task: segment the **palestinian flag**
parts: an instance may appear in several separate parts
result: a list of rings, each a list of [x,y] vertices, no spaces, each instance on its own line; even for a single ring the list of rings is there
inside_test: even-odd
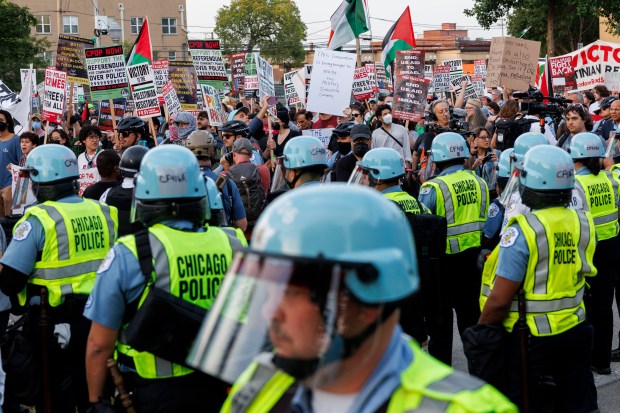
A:
[[[553,96],[553,91],[551,83],[551,77],[549,69],[548,60],[547,55],[545,58],[539,59],[538,66],[538,70],[536,76],[536,83],[537,87],[541,92],[545,96]]]
[[[127,66],[134,65],[147,62],[147,63],[152,64],[153,59],[151,38],[147,17],[144,20],[137,38],[127,58],[126,62]]]
[[[370,26],[368,16],[368,11],[366,3],[367,0],[344,0],[337,10],[330,18],[331,24],[331,30],[327,48],[333,50],[343,46],[347,43],[359,37],[359,35],[368,31]]]
[[[383,40],[382,45],[382,60],[385,67],[388,77],[391,77],[391,68],[396,57],[397,51],[413,49],[416,45],[409,6],[408,5],[403,13],[390,29]]]

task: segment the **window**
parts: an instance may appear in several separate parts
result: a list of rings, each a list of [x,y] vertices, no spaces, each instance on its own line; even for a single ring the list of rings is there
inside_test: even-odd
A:
[[[63,33],[68,34],[77,34],[79,33],[78,28],[78,17],[76,16],[63,16]]]
[[[138,35],[144,20],[144,18],[140,17],[131,17],[130,21],[131,27],[131,34],[134,35]]]
[[[177,19],[175,18],[162,18],[162,34],[177,34],[177,30],[176,23]]]
[[[39,53],[35,56],[42,59],[50,66],[54,65],[53,58],[53,52],[51,51],[44,51],[46,52]]]
[[[171,61],[175,61],[176,59],[176,51],[168,51],[168,60]]]
[[[48,15],[44,15],[40,16],[36,16],[37,22],[35,30],[36,34],[50,34],[51,32],[51,23],[50,16]]]

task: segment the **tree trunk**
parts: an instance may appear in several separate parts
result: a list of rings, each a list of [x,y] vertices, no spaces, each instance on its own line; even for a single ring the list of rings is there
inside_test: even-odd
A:
[[[548,0],[547,23],[547,56],[554,56],[555,54],[554,26],[554,18],[555,0]]]

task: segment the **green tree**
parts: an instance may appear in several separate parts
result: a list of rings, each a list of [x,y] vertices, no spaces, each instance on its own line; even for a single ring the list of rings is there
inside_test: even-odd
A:
[[[21,89],[20,68],[27,68],[32,63],[35,68],[42,68],[47,66],[48,62],[36,54],[44,52],[49,45],[46,39],[38,39],[30,33],[36,24],[36,19],[27,8],[23,8],[7,0],[0,0],[0,26],[2,30],[2,39],[0,43],[0,79],[18,94]]]
[[[253,52],[258,47],[262,56],[269,59],[272,63],[296,66],[304,62],[305,52],[302,43],[306,36],[306,26],[301,20],[299,9],[293,0],[232,0],[230,6],[224,6],[217,11],[216,24],[214,31],[221,40],[224,52],[228,54],[241,51]]]
[[[620,20],[620,0],[478,0],[474,0],[474,8],[463,10],[466,15],[475,17],[481,26],[487,29],[501,18],[508,16],[511,34],[515,35],[518,27],[526,28],[531,26],[534,31],[525,35],[524,38],[542,40],[534,36],[540,36],[541,31],[546,30],[545,36],[546,54],[553,56],[559,54],[571,47],[570,42],[578,42],[580,36],[585,45],[593,30],[598,30],[598,24],[595,24],[596,28],[592,28],[593,20],[601,16],[607,19],[610,23],[608,31],[617,33]],[[513,23],[513,18],[517,20]]]

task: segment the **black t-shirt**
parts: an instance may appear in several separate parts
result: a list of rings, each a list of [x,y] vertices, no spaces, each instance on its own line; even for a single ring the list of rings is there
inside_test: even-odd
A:
[[[274,139],[276,143],[276,146],[274,150],[275,157],[279,157],[283,156],[283,151],[286,144],[289,140],[295,137],[300,136],[301,136],[301,132],[290,129],[290,131],[288,135],[281,144],[278,144],[276,135],[275,137],[274,135]]]
[[[432,141],[436,135],[434,132],[423,132],[417,139],[414,145],[413,150],[420,156],[423,148],[427,153],[430,148]]]
[[[357,160],[353,153],[349,153],[338,160],[335,166],[335,175],[332,180],[338,182],[347,182],[356,166]]]
[[[98,201],[103,193],[108,189],[116,186],[120,184],[120,182],[101,182],[101,181],[93,184],[85,189],[83,194],[83,198],[87,198],[92,199]]]

